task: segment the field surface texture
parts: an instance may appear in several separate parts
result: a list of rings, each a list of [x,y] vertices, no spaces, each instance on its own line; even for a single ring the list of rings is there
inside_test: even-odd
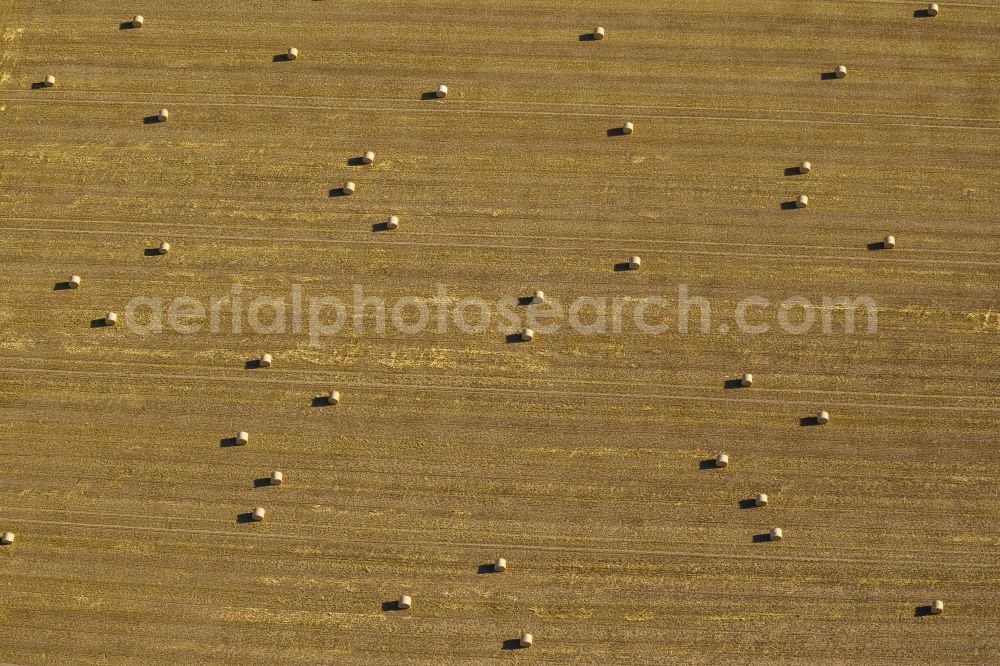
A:
[[[0,662],[16,664],[346,664],[409,663],[719,664],[1000,663],[1000,234],[1000,4],[986,0],[942,4],[939,16],[923,16],[921,2],[841,0],[446,1],[442,0],[152,0],[2,0],[0,12],[0,530],[17,536],[0,550]],[[535,289],[567,306],[582,297],[624,304],[623,327],[587,333],[564,326],[515,343]],[[389,304],[409,297],[404,319],[429,306],[432,323],[407,334],[368,308],[334,334],[310,339],[309,298],[334,297],[350,306],[358,289]],[[468,298],[519,299],[509,331],[500,315],[476,333],[437,327],[437,312]],[[224,307],[218,333],[203,320],[186,334],[166,326],[168,304],[233,296],[244,299],[242,328]],[[273,333],[249,325],[246,304],[260,296],[288,302],[287,322]],[[847,309],[822,299],[845,296],[877,302],[877,331],[863,307],[849,335]],[[794,325],[812,312],[817,325],[800,334],[779,325],[779,304],[792,297],[815,305],[785,312]],[[737,305],[751,295],[770,301],[746,316],[772,330],[754,334],[737,325]],[[658,335],[636,329],[631,309],[663,296],[647,319],[671,324]],[[162,302],[164,332],[145,333],[160,310],[128,308],[137,295]],[[712,323],[701,330],[703,305],[681,306],[679,288],[710,305]],[[306,305],[297,329],[290,310],[297,291]],[[271,368],[253,367],[263,351],[274,356]],[[640,270],[621,270],[631,255],[642,256]],[[332,388],[343,396],[337,407],[322,404]],[[517,645],[522,629],[535,637],[530,649]],[[268,511],[262,523],[246,517],[258,505]],[[274,470],[285,473],[282,486],[265,485]]]

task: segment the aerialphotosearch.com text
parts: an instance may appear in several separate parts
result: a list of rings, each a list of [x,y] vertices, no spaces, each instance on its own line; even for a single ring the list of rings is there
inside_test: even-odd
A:
[[[221,334],[306,335],[311,346],[319,346],[324,339],[347,330],[356,334],[407,335],[462,333],[472,335],[493,331],[509,334],[528,328],[541,336],[567,330],[580,335],[611,334],[634,332],[645,334],[727,334],[760,335],[781,331],[791,335],[877,333],[878,306],[870,296],[825,296],[813,299],[795,295],[776,300],[756,293],[725,307],[693,292],[687,284],[678,284],[674,295],[631,296],[579,295],[567,300],[551,294],[539,299],[512,295],[490,300],[476,296],[453,296],[447,285],[437,284],[433,294],[388,299],[367,292],[363,285],[353,285],[349,296],[307,293],[303,285],[295,284],[282,296],[246,294],[240,284],[232,285],[228,294],[201,299],[190,296],[163,297],[138,294],[127,303],[124,323],[137,334]]]

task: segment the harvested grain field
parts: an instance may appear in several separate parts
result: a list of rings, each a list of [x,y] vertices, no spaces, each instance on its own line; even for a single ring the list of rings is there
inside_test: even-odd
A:
[[[324,663],[997,663],[1000,659],[1000,465],[995,456],[1000,410],[1000,190],[1000,6],[986,0],[944,4],[933,18],[920,2],[824,0],[573,3],[414,0],[146,3],[9,0],[0,5],[0,448],[0,530],[18,537],[0,548],[0,662],[32,664]],[[534,291],[578,314],[578,326],[531,323]],[[498,305],[488,325],[458,327],[453,313],[486,322],[471,298]],[[640,307],[667,330],[643,331],[633,313]],[[874,303],[853,313],[837,297]]]

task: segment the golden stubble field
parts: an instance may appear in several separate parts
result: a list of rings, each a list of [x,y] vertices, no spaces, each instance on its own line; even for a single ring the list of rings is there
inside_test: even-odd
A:
[[[155,2],[13,1],[0,6],[0,529],[18,537],[0,550],[0,661],[25,664],[490,662],[635,663],[994,663],[1000,659],[998,484],[1000,278],[998,235],[1000,8],[988,2],[944,3],[938,18],[914,18],[919,2],[515,2]],[[710,333],[545,333],[529,344],[508,344],[502,331],[378,335],[371,316],[312,347],[306,334],[140,334],[90,323],[139,295],[162,298],[226,296],[237,283],[245,297],[335,296],[350,304],[356,284],[369,296],[431,300],[443,284],[451,299],[525,297],[538,288],[567,304],[579,296],[676,299],[679,283],[712,304]],[[751,294],[772,300],[868,295],[878,302],[878,333],[746,335],[731,327],[735,304]],[[337,408],[312,406],[331,387],[345,396]],[[236,522],[255,505],[268,508],[263,524]],[[523,628],[536,636],[529,650],[507,649]],[[724,388],[744,370],[756,376],[752,389]],[[827,427],[800,425],[820,408],[833,414]],[[403,592],[414,598],[410,612],[383,609]],[[219,446],[240,429],[252,435],[246,448]],[[785,529],[781,544],[753,541],[775,525]],[[286,475],[282,487],[254,486],[276,468]],[[643,256],[642,271],[614,271],[632,253]],[[727,469],[702,468],[718,450],[732,457]],[[244,367],[265,350],[276,360],[269,370]],[[900,245],[892,252],[867,249],[891,232]],[[480,573],[498,555],[510,562],[505,574]],[[447,100],[421,99],[442,81],[451,87]],[[917,608],[944,599],[946,613],[930,618]],[[740,508],[759,491],[771,497],[767,508]],[[53,289],[74,273],[84,278],[79,291]],[[372,229],[393,213],[403,221],[392,233]],[[806,210],[782,209],[799,192],[811,197]],[[607,27],[607,40],[580,41],[595,24]],[[329,196],[349,178],[359,186],[352,197]],[[841,62],[850,69],[844,81],[820,78]],[[118,29],[138,11],[147,19],[140,30]],[[174,247],[166,257],[143,253],[165,239]],[[808,176],[785,175],[804,158],[814,165]],[[626,119],[636,123],[633,136],[608,135]],[[370,167],[349,162],[369,148],[378,155]],[[163,106],[170,122],[144,123]],[[297,62],[272,60],[297,46]],[[48,73],[56,87],[31,89]]]

